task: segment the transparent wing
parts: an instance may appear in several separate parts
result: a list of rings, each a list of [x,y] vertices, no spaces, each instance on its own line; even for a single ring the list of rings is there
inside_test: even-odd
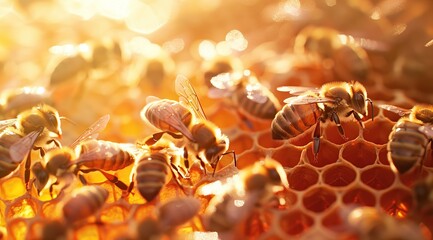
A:
[[[213,86],[218,89],[230,90],[238,84],[242,77],[242,73],[233,73],[225,72],[227,73],[222,73],[212,77],[210,81]]]
[[[396,113],[400,116],[406,116],[406,115],[410,114],[411,111],[412,110],[399,107],[392,105],[384,104],[380,104],[377,106],[388,111],[390,111]]]
[[[419,131],[425,134],[427,137],[432,138],[433,138],[433,125],[429,124],[427,125],[426,125],[419,127]]]
[[[291,97],[284,100],[284,103],[286,103],[290,105],[301,105],[305,104],[322,103],[330,103],[335,102],[335,100],[328,98],[315,96],[303,95],[301,96]]]
[[[250,82],[245,86],[245,90],[247,94],[247,98],[258,103],[262,103],[266,102],[268,98],[265,91],[264,90],[264,86],[262,85],[258,82]]]
[[[179,101],[189,107],[194,111],[196,117],[200,118],[201,119],[207,119],[200,102],[198,96],[193,87],[189,81],[186,77],[182,75],[178,75],[175,81],[175,90],[178,95],[179,95]]]
[[[230,96],[232,93],[229,91],[221,89],[215,88],[210,88],[207,93],[207,96],[210,98],[215,99],[220,98],[224,98]]]
[[[147,97],[146,98],[146,103],[149,103],[160,100],[161,99],[155,96],[149,96]]]
[[[14,162],[19,163],[23,161],[27,154],[30,154],[30,152],[33,147],[36,140],[42,132],[43,128],[39,129],[41,130],[34,131],[28,134],[13,144],[10,148],[10,152],[11,160]]]
[[[318,88],[309,87],[295,86],[281,86],[283,87],[278,87],[277,90],[281,92],[288,92],[293,95],[299,95],[303,94],[307,92],[310,92],[318,94],[320,91],[320,89]]]
[[[91,139],[96,139],[101,131],[105,129],[109,121],[110,117],[111,116],[107,114],[102,117],[95,122],[84,131],[70,146],[73,148],[79,144],[81,142]]]
[[[0,123],[0,131],[1,131],[8,127],[12,125],[16,122],[16,121],[15,117],[14,119],[1,120]]]

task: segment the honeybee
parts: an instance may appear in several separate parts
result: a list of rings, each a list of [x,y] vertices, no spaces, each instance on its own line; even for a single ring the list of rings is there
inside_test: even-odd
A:
[[[389,136],[389,141],[387,145],[388,157],[391,168],[396,172],[403,174],[414,168],[415,164],[420,163],[420,167],[422,168],[422,162],[425,156],[427,146],[433,137],[433,132],[431,129],[431,125],[433,122],[433,106],[425,105],[419,105],[415,106],[411,109],[405,109],[391,105],[381,104],[379,107],[396,113],[402,116],[394,126]]]
[[[206,61],[203,61],[202,67],[201,65],[204,81],[207,87],[213,87],[211,81],[212,78],[220,74],[225,73],[232,72],[236,72],[243,68],[241,60],[237,58],[231,57],[225,57],[221,56],[219,57],[215,57],[210,60]]]
[[[50,102],[49,98],[50,94],[44,87],[24,87],[20,88],[17,88],[5,90],[1,92],[0,99],[0,115],[6,118],[12,117],[16,117],[19,113],[31,108],[35,106]]]
[[[287,103],[276,115],[272,122],[272,139],[289,139],[297,136],[308,130],[311,126],[315,125],[313,137],[313,151],[317,157],[320,145],[320,122],[324,122],[329,119],[335,123],[341,136],[346,139],[345,134],[340,122],[340,117],[348,117],[352,114],[363,128],[362,117],[366,115],[368,111],[366,102],[369,102],[373,112],[373,103],[367,96],[366,88],[360,83],[356,82],[349,83],[345,82],[334,82],[325,84],[319,89],[314,89],[306,87],[295,87],[287,86],[278,88],[279,91],[288,92],[298,96],[285,99],[284,102]],[[372,120],[374,115],[372,112]]]
[[[433,178],[431,175],[426,178],[418,181],[414,184],[413,189],[413,194],[415,202],[414,211],[414,215],[421,218],[425,216],[431,216],[433,212]]]
[[[348,81],[352,80],[361,81],[365,81],[370,70],[370,63],[367,52],[365,50],[360,44],[367,48],[374,49],[379,49],[383,48],[379,42],[367,39],[356,39],[351,36],[344,35],[331,28],[321,27],[314,27],[310,26],[305,28],[299,33],[295,39],[294,50],[295,53],[308,54],[316,55],[324,60],[331,60],[333,73],[342,81]],[[326,65],[330,61],[323,61]]]
[[[176,79],[175,84],[175,90],[180,98],[179,102],[171,100],[163,99],[148,103],[141,112],[141,117],[144,121],[163,131],[153,134],[153,138],[148,140],[147,144],[151,145],[156,142],[162,137],[165,132],[175,138],[180,138],[184,137],[188,140],[187,143],[188,150],[194,152],[201,161],[203,169],[206,169],[206,165],[210,165],[215,170],[220,158],[224,155],[235,152],[227,152],[229,145],[229,141],[228,137],[222,134],[221,129],[207,119],[203,110],[197,94],[187,78],[179,75]]]
[[[218,193],[210,202],[203,219],[205,228],[208,231],[225,232],[232,231],[239,223],[247,218],[255,208],[259,207],[268,206],[271,201],[275,198],[275,193],[280,190],[287,189],[289,186],[286,173],[280,163],[270,158],[266,158],[254,163],[249,167],[241,170],[238,174],[233,176],[230,184],[226,184],[221,190],[220,183],[214,182],[202,187],[201,194],[205,195]]]
[[[262,119],[273,119],[276,114],[281,107],[281,106],[277,99],[267,88],[260,84],[256,77],[248,70],[244,70],[242,73],[236,72],[228,72],[219,74],[211,79],[211,83],[214,87],[209,90],[208,94],[211,98],[228,97],[230,96],[231,101],[234,105],[239,107],[242,111],[250,116]]]
[[[359,239],[425,239],[420,227],[416,223],[406,219],[397,219],[373,207],[357,207],[348,212],[346,220],[349,230],[353,231]]]
[[[168,237],[173,236],[176,228],[186,223],[196,216],[200,209],[200,201],[192,197],[186,197],[184,198],[178,198],[170,200],[158,207],[157,211],[156,218],[149,217],[142,220],[137,224],[136,231],[136,239],[158,239],[162,237]]]

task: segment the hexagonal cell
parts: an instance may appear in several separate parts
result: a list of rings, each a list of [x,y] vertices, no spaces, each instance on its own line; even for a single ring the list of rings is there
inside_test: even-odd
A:
[[[340,234],[345,231],[347,231],[346,223],[345,219],[343,219],[342,209],[337,207],[337,208],[326,214],[324,216],[322,220],[322,225],[328,229],[334,232],[336,232]]]
[[[280,140],[276,140],[272,139],[272,135],[271,131],[267,131],[263,133],[261,133],[258,137],[258,145],[265,148],[276,148],[284,144],[284,141]]]
[[[406,217],[408,213],[411,209],[413,205],[413,198],[411,192],[408,190],[400,188],[395,188],[397,189],[392,189],[384,193],[380,198],[380,204],[383,210],[390,215],[395,217],[400,218]]]
[[[280,223],[281,230],[288,234],[293,236],[295,235],[299,235],[304,232],[314,225],[314,220],[312,217],[305,213],[299,210],[296,210],[285,214],[281,216]]]
[[[285,146],[283,147],[278,149],[273,152],[272,158],[276,160],[281,163],[284,167],[292,168],[299,164],[302,151],[302,149],[298,147],[292,146]]]
[[[348,143],[344,145],[342,155],[343,158],[351,163],[355,166],[359,168],[362,168],[371,165],[375,162],[376,158],[376,150],[374,145],[368,142],[361,140],[359,141],[353,141]]]
[[[21,198],[11,204],[6,214],[7,218],[9,218],[9,219],[22,217],[23,218],[32,218],[36,215],[37,205],[33,200],[26,198]]]
[[[355,180],[356,176],[356,171],[351,167],[345,164],[335,164],[324,170],[322,174],[323,181],[327,184],[334,187],[341,187],[346,186],[353,182]]]
[[[270,228],[272,224],[272,220],[273,216],[271,212],[263,208],[262,210],[258,211],[257,210],[252,212],[245,221],[241,224],[240,231],[243,233],[242,236],[256,239],[257,238],[264,233],[269,231]]]
[[[20,177],[12,177],[5,179],[5,180],[0,186],[0,199],[8,200],[12,200],[17,198],[23,195],[26,191],[23,179]]]
[[[223,107],[219,107],[218,110],[211,114],[208,114],[208,118],[211,122],[215,123],[218,127],[223,129],[235,126],[246,125],[240,121],[238,115],[232,111],[227,108]]]
[[[311,128],[307,130],[303,133],[295,137],[288,140],[290,144],[297,146],[304,146],[311,142],[313,140],[312,135],[312,134],[314,127],[309,127]]]
[[[312,144],[307,148],[307,152],[306,156],[310,164],[316,167],[322,167],[331,164],[335,163],[338,159],[339,155],[339,147],[331,142],[327,141],[322,138],[321,140],[320,138],[320,147],[318,155],[316,160],[313,153]]]
[[[388,158],[388,154],[387,147],[386,145],[382,147],[379,151],[378,155],[378,159],[381,164],[388,165],[390,164]]]
[[[334,204],[337,199],[337,198],[333,190],[329,188],[321,187],[313,187],[315,188],[309,190],[303,194],[303,204],[305,207],[307,209],[314,212],[319,213],[323,212],[327,209]]]
[[[354,139],[358,137],[359,135],[359,123],[355,121],[344,121],[340,123],[343,128],[347,139],[347,140],[342,137],[339,133],[337,126],[335,123],[328,123],[327,127],[324,130],[326,139],[331,142],[337,144],[342,144],[346,142]]]
[[[253,151],[244,152],[237,160],[237,167],[240,169],[242,169],[248,166],[253,164],[255,162],[265,157],[264,153],[261,151],[255,150],[251,150]]]
[[[26,239],[26,235],[28,231],[28,227],[25,221],[21,220],[17,220],[19,221],[13,221],[9,223],[9,231],[8,233],[11,239]]]
[[[365,124],[365,128],[363,131],[363,135],[364,139],[370,142],[377,144],[385,144],[388,142],[388,138],[393,126],[394,126],[394,123],[384,118],[378,118],[373,121],[368,122]]]
[[[319,174],[316,170],[308,166],[297,166],[288,173],[288,175],[289,187],[296,190],[301,191],[302,191],[314,185],[318,182]]]
[[[367,169],[366,170],[361,172],[361,182],[377,190],[381,190],[386,189],[391,186],[394,182],[395,178],[395,175],[389,167],[375,166],[374,167]]]
[[[371,192],[366,189],[359,187],[357,188],[352,188],[345,192],[342,199],[343,203],[349,205],[353,204],[363,206],[374,206],[376,203],[376,196]]]
[[[235,151],[236,154],[240,154],[252,148],[253,146],[254,141],[253,141],[252,137],[246,134],[243,134],[233,139],[230,139],[230,149]]]

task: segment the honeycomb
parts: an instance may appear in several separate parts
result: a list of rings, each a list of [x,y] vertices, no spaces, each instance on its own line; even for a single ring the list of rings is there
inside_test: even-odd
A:
[[[66,120],[62,122],[62,145],[67,146],[101,116],[109,114],[110,120],[106,128],[99,133],[98,139],[121,143],[132,143],[150,136],[157,131],[144,123],[139,116],[148,96],[178,100],[173,84],[177,74],[187,75],[198,94],[208,119],[219,127],[230,139],[229,150],[236,153],[236,168],[231,155],[225,155],[219,162],[215,175],[207,174],[195,163],[189,168],[191,192],[183,191],[172,177],[164,186],[155,200],[148,202],[134,188],[128,196],[98,171],[84,174],[87,184],[109,192],[104,204],[91,210],[90,216],[66,225],[63,207],[76,189],[82,189],[82,183],[75,178],[68,188],[55,187],[53,197],[47,189],[38,194],[35,189],[26,190],[24,161],[9,175],[0,179],[0,239],[47,239],[56,237],[70,239],[132,239],[149,237],[150,230],[166,229],[154,235],[162,239],[294,239],[379,239],[392,239],[391,235],[377,235],[380,231],[401,233],[401,239],[433,239],[433,219],[431,211],[419,218],[412,216],[417,207],[412,188],[418,180],[433,177],[433,160],[430,143],[421,165],[402,175],[392,170],[387,157],[388,137],[400,116],[396,113],[379,108],[377,104],[389,104],[408,109],[417,104],[433,104],[432,79],[429,69],[433,49],[430,11],[433,6],[428,0],[414,2],[381,0],[357,1],[321,1],[311,0],[263,1],[251,0],[214,2],[195,0],[188,3],[169,0],[159,1],[80,1],[43,0],[35,1],[8,0],[0,3],[1,26],[0,45],[2,103],[0,111],[3,119],[16,118],[19,107],[28,108],[42,101],[53,105]],[[263,120],[243,114],[225,98],[214,99],[209,96],[209,75],[249,68],[282,104],[289,94],[277,91],[277,87],[286,85],[316,87],[331,81],[359,81],[364,85],[375,106],[363,119],[364,129],[354,120],[341,122],[348,139],[343,139],[333,121],[321,124],[320,150],[316,159],[313,151],[312,128],[291,140],[272,140],[271,119]],[[203,223],[203,216],[214,196],[202,194],[202,189],[217,182],[223,182],[266,157],[276,159],[284,168],[290,188],[275,192],[278,202],[256,207],[228,233],[207,232]],[[301,51],[295,47],[298,35],[308,26],[333,30],[343,36],[350,36],[356,44],[355,55],[344,48],[334,56],[314,53],[314,45]],[[382,217],[385,223],[369,233],[348,222],[350,210],[360,206],[374,209],[390,218]],[[172,210],[164,204],[187,195],[200,201],[199,213],[185,221],[174,213],[166,215],[160,213],[160,209]],[[12,100],[7,93],[25,86],[43,86],[48,92],[40,99]],[[134,165],[111,173],[129,186]],[[31,151],[33,161],[43,161],[38,151]],[[364,61],[361,69],[357,68],[359,61]],[[173,226],[166,226],[169,221],[176,222]]]

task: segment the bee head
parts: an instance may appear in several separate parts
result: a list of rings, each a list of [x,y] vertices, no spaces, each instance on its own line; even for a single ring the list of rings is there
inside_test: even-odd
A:
[[[367,93],[365,87],[361,84],[357,82],[354,82],[351,87],[352,93],[352,98],[351,107],[358,113],[363,115],[364,116],[368,114],[368,107],[366,103],[369,102],[371,106],[371,111],[373,111],[373,105],[372,101],[368,98],[367,97]],[[372,115],[373,117],[373,112]]]
[[[62,133],[61,127],[60,118],[58,111],[52,107],[47,105],[42,105],[37,107],[37,109],[40,113],[43,119],[44,127],[49,131],[55,133],[59,137],[61,137]]]

